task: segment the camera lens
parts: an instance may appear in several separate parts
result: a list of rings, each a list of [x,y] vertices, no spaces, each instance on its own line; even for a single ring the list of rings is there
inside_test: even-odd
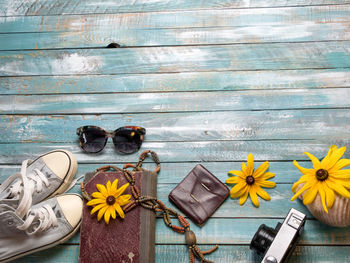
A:
[[[275,229],[269,227],[264,224],[261,225],[255,234],[250,244],[250,249],[254,249],[259,255],[264,255],[270,246],[274,239],[276,235],[281,224],[279,223]]]

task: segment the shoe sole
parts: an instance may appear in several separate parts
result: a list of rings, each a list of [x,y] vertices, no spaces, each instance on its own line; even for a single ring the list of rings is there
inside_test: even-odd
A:
[[[33,163],[40,158],[51,153],[57,152],[61,152],[67,155],[70,161],[69,169],[66,174],[59,188],[49,196],[44,199],[45,200],[40,200],[40,202],[44,201],[53,197],[60,194],[65,193],[71,184],[76,174],[77,170],[78,164],[76,159],[72,153],[68,151],[60,149],[57,149],[44,154],[35,159],[32,163]]]
[[[54,247],[65,242],[74,236],[77,231],[79,230],[82,220],[82,218],[79,222],[70,233],[65,236],[61,239],[47,245],[19,254],[10,258],[8,258],[2,261],[0,261],[0,263],[4,263],[9,262],[16,259],[32,254],[40,251]],[[74,194],[80,197],[81,199],[81,196],[77,194]]]

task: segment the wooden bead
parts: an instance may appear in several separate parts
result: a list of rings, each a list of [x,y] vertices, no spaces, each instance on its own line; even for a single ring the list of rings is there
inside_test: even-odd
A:
[[[185,240],[186,244],[191,245],[189,246],[196,244],[196,237],[193,231],[189,230],[191,231],[186,231],[185,236]]]

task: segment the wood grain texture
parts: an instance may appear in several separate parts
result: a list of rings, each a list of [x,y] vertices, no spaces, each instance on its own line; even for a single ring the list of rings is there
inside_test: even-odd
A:
[[[318,140],[298,140],[294,141],[288,140],[244,141],[231,141],[177,142],[144,142],[140,150],[141,151],[149,149],[157,152],[160,157],[161,162],[218,162],[245,161],[249,153],[253,152],[256,161],[279,161],[310,160],[306,156],[301,154],[304,152],[318,153],[321,158],[327,154],[330,145],[335,144],[339,146],[349,146],[349,137],[336,140],[328,140],[325,142]],[[24,160],[50,151],[56,149],[64,149],[72,152],[76,157],[79,163],[134,163],[138,159],[139,153],[135,153],[130,155],[121,155],[117,153],[112,143],[106,145],[105,149],[100,154],[87,154],[82,151],[78,143],[74,144],[70,143],[66,144],[62,143],[13,143],[9,144],[2,144],[0,151],[0,164],[19,164]],[[349,159],[349,153],[345,153],[344,157]]]
[[[59,16],[45,16],[39,17],[35,16],[0,18],[0,36],[1,50],[32,49],[104,47],[112,42],[116,42],[123,46],[146,46],[216,44],[245,43],[286,42],[344,40],[349,40],[350,5],[328,6],[289,8],[250,9],[236,10],[232,9],[226,10],[210,10],[178,12],[146,13],[117,14],[113,15]]]
[[[36,94],[98,93],[129,92],[157,92],[161,91],[165,92],[174,91],[208,91],[231,90],[289,89],[306,88],[311,88],[350,87],[350,68],[345,68],[341,69],[294,70],[256,71],[234,71],[212,72],[199,72],[150,74],[116,75],[96,75],[74,76],[41,76],[19,77],[1,77],[1,94],[21,94],[25,95]]]
[[[104,94],[94,94],[50,95],[0,96],[0,114],[82,114],[126,113],[159,112],[157,113],[172,112],[224,111],[263,110],[307,109],[348,108],[348,99],[350,95],[350,88],[341,88],[333,89],[323,89],[265,90],[240,91],[232,92],[227,91],[209,92],[180,92],[170,93]]]
[[[161,171],[158,177],[158,184],[178,184],[194,167],[197,163],[189,162],[180,162],[174,163],[164,162],[161,159]],[[269,161],[269,171],[275,173],[275,177],[271,180],[281,184],[290,184],[295,182],[301,175],[295,166],[293,165],[291,161]],[[227,171],[241,169],[241,161],[229,161],[227,162],[202,162],[202,164],[220,180],[223,182],[228,178]],[[8,177],[20,171],[20,164],[23,160],[19,160],[17,164],[0,165],[0,183]],[[83,175],[88,172],[91,172],[102,166],[110,164],[111,163],[103,163],[93,164],[80,162],[78,166],[78,171],[76,177]],[[311,168],[312,166],[311,161],[299,161],[298,163],[304,167]],[[149,163],[147,158],[146,163],[142,166],[149,170],[153,170],[155,167],[153,163]],[[130,159],[130,162],[136,164],[137,160],[137,156]],[[124,163],[113,162],[117,167],[123,167]],[[314,153],[317,157],[321,158],[323,153]],[[260,166],[263,162],[255,162],[256,166]],[[115,154],[115,160],[119,160],[119,156]],[[34,155],[28,158],[32,159],[38,157]],[[245,162],[247,160],[241,160]]]
[[[21,94],[25,95],[48,94],[86,93],[139,92],[147,93],[149,92],[194,91],[237,90],[284,89],[309,88],[350,87],[350,68],[341,68],[337,69],[297,70],[253,71],[240,71],[206,72],[172,73],[154,74],[111,75],[60,76],[54,76],[6,77],[1,77],[1,94]]]
[[[314,110],[244,111],[230,111],[174,113],[109,114],[97,115],[0,115],[0,128],[6,136],[0,137],[0,143],[35,142],[76,143],[75,129],[82,126],[93,124],[112,131],[122,126],[129,125],[138,125],[147,127],[145,141],[149,142],[170,141],[193,141],[194,137],[196,141],[231,140],[269,140],[274,139],[296,140],[321,138],[325,141],[350,137],[350,111],[346,109],[318,109]]]
[[[300,22],[300,24],[291,23],[282,25],[277,27],[269,25],[215,28],[155,29],[117,29],[113,28],[101,30],[86,30],[74,32],[62,32],[22,33],[6,33],[0,34],[0,42],[4,43],[0,48],[2,50],[52,49],[69,48],[102,48],[111,43],[117,43],[124,47],[191,45],[225,44],[246,43],[292,42],[323,41],[328,41],[337,40],[341,41],[350,40],[350,33],[348,29],[350,26],[350,22],[339,23],[339,22],[330,23]],[[306,32],[303,34],[295,34],[295,30]]]
[[[350,262],[350,257],[347,246],[303,246],[301,245],[297,247],[290,260],[294,263],[327,263],[332,262],[335,258],[340,260],[338,262]],[[48,262],[64,263],[71,262],[71,263],[78,262],[79,249],[79,245],[59,245],[57,247],[30,255],[18,260],[14,261],[15,263]],[[209,256],[207,258],[214,261],[217,263],[256,263],[259,259],[249,248],[247,245],[220,245],[219,249]],[[155,263],[177,263],[188,258],[186,245],[156,245],[156,256]],[[206,250],[212,247],[209,245],[202,245],[201,249]]]
[[[286,0],[276,0],[270,1],[252,0],[248,1],[244,0],[239,0],[235,1],[227,0],[222,1],[218,0],[211,0],[203,2],[192,0],[185,1],[181,0],[170,1],[148,0],[141,0],[130,2],[120,0],[114,1],[103,1],[85,0],[87,1],[72,0],[68,3],[63,0],[32,0],[28,1],[20,0],[7,1],[3,0],[0,3],[0,15],[3,16],[26,15],[26,16],[39,15],[83,14],[106,13],[141,12],[152,12],[174,10],[224,9],[227,8],[234,9],[239,8],[272,7],[320,5],[330,5],[348,4],[350,1],[346,0],[296,0],[292,1]]]
[[[0,76],[56,75],[93,74],[108,74],[182,72],[201,71],[253,70],[294,69],[341,68],[350,67],[350,41],[339,42],[332,41],[330,42],[301,43],[249,44],[245,45],[239,44],[235,45],[213,46],[168,47],[102,49],[72,50],[9,51],[0,51],[0,58],[2,62],[0,68]]]

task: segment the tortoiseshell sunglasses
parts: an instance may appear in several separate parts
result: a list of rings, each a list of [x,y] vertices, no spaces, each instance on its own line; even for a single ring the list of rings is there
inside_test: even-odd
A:
[[[112,132],[106,131],[100,127],[94,126],[84,126],[77,129],[77,134],[79,137],[79,142],[81,147],[85,152],[92,153],[97,153],[103,150],[106,144],[109,137],[111,137],[116,148],[119,152],[127,154],[133,153],[139,150],[141,146],[144,136],[146,132],[145,128],[140,127],[136,126],[129,126],[121,127]]]

